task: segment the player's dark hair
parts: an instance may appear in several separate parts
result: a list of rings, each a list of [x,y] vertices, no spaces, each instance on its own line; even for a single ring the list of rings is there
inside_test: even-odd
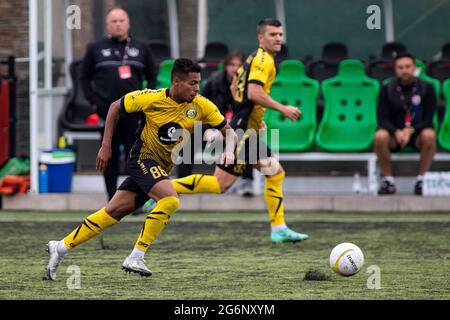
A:
[[[282,27],[282,23],[278,20],[274,18],[266,18],[259,21],[259,22],[257,26],[257,34],[263,34],[265,30],[266,26]]]
[[[406,52],[404,53],[399,53],[394,59],[394,65],[397,61],[398,60],[402,58],[410,58],[413,62],[415,65],[415,57],[411,54]]]
[[[224,66],[226,66],[230,64],[233,59],[238,58],[242,63],[245,61],[245,57],[243,53],[240,51],[236,50],[234,51],[233,51],[229,54],[226,57],[224,61]]]
[[[184,58],[180,58],[175,60],[171,74],[171,80],[173,80],[175,76],[183,78],[187,77],[191,72],[196,73],[200,73],[201,71],[201,67],[195,62],[189,59]]]

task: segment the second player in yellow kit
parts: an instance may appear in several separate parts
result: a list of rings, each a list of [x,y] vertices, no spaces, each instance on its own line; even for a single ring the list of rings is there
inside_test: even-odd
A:
[[[276,75],[276,69],[273,55],[260,47],[246,59],[245,63],[238,69],[236,77],[236,88],[233,95],[235,103],[235,107],[236,113],[231,122],[234,127],[245,129],[253,129],[259,132],[264,118],[265,107],[252,101],[248,96],[248,84],[251,83],[257,84],[261,86],[266,94],[270,94],[271,88]]]
[[[283,37],[283,31],[281,23],[277,19],[268,18],[261,20],[257,27],[259,47],[255,52],[250,55],[244,64],[238,71],[232,85],[232,89],[234,100],[234,115],[230,123],[231,127],[235,130],[240,129],[244,132],[235,151],[237,161],[231,166],[218,165],[213,176],[199,175],[199,174],[173,180],[173,185],[177,193],[223,193],[229,189],[243,172],[246,166],[251,165],[260,170],[265,176],[264,196],[271,226],[271,242],[295,242],[308,239],[308,235],[296,232],[287,227],[285,222],[282,186],[285,174],[281,164],[271,155],[271,151],[261,138],[258,133],[263,125],[264,111],[268,108],[278,111],[286,117],[294,121],[300,116],[300,112],[296,107],[283,105],[272,99],[269,94],[276,74],[274,55],[280,51]]]

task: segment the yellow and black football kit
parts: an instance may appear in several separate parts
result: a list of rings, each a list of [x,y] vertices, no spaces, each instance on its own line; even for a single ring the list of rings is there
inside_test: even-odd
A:
[[[121,110],[126,113],[141,112],[143,119],[143,124],[138,132],[139,136],[132,148],[127,164],[130,175],[121,185],[118,189],[130,191],[137,193],[136,207],[140,207],[149,199],[147,195],[152,187],[159,181],[167,179],[173,165],[172,152],[185,138],[190,136],[194,129],[194,122],[199,121],[214,128],[220,129],[224,127],[226,122],[223,116],[212,102],[201,95],[197,95],[192,102],[177,103],[169,97],[169,89],[151,90],[146,90],[130,92],[121,99]],[[186,131],[185,135],[178,135],[181,129]]]
[[[121,108],[124,113],[140,112],[142,117],[142,126],[138,131],[139,135],[132,149],[127,163],[130,175],[117,189],[136,193],[135,202],[135,208],[139,208],[149,199],[148,194],[153,186],[159,181],[167,179],[172,166],[171,153],[182,141],[183,134],[177,139],[177,129],[183,129],[187,131],[185,136],[190,136],[194,128],[194,122],[199,121],[214,128],[224,128],[226,121],[214,104],[206,98],[198,95],[194,98],[192,102],[178,103],[171,99],[169,95],[169,89],[153,90],[146,90],[130,92],[121,99]],[[171,216],[177,209],[179,205],[179,199],[173,196],[169,196],[160,199],[145,221],[141,232],[135,244],[135,249],[145,252],[153,241],[160,233],[168,222]],[[99,234],[111,226],[119,222],[103,208],[87,218],[74,230],[63,239],[64,244],[69,251]],[[125,270],[140,273],[141,271],[124,266]]]
[[[234,164],[229,166],[219,165],[217,166],[228,173],[239,177],[243,172],[247,165],[256,163],[260,159],[272,156],[270,150],[264,142],[260,139],[257,133],[261,127],[264,115],[265,108],[249,100],[247,95],[249,83],[256,83],[262,86],[267,94],[269,94],[276,72],[274,60],[273,56],[260,47],[256,52],[249,56],[245,63],[237,72],[237,89],[234,95],[235,104],[234,116],[230,123],[231,127],[236,130],[241,128],[245,133],[238,143],[235,150],[236,160]],[[271,226],[285,227],[282,185],[284,177],[284,171],[271,176],[266,176],[265,183],[264,197],[269,215]],[[196,174],[185,177],[176,179],[171,182],[178,194],[207,193],[214,193],[218,194],[223,192],[216,176],[210,176],[199,174]]]
[[[271,152],[267,145],[259,139],[259,134],[255,139],[251,139],[251,135],[259,132],[264,118],[265,107],[256,104],[248,98],[248,84],[253,83],[261,85],[266,93],[269,94],[276,75],[276,69],[273,55],[261,48],[260,47],[248,57],[243,65],[238,69],[237,73],[236,90],[233,94],[234,102],[234,115],[230,123],[231,127],[236,130],[241,129],[246,132],[238,143],[236,150],[236,158],[243,160],[233,165],[227,166],[219,165],[220,169],[237,176],[241,176],[246,165],[254,160],[251,154],[256,157],[256,161],[260,159],[261,155],[271,157]]]
[[[231,126],[235,129],[239,128],[244,129],[253,129],[257,131],[260,129],[264,116],[265,108],[248,99],[248,84],[253,83],[260,84],[268,95],[269,94],[276,75],[276,70],[274,56],[260,48],[258,50],[254,52],[248,57],[243,65],[237,70],[237,89],[234,93],[234,116],[231,122]]]

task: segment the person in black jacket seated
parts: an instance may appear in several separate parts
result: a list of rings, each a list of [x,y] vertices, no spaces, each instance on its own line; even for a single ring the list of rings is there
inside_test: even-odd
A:
[[[105,120],[111,103],[117,100],[127,93],[143,89],[143,80],[147,80],[149,88],[154,87],[156,78],[153,59],[146,45],[129,36],[130,21],[127,13],[123,8],[115,7],[108,11],[106,18],[106,24],[107,36],[98,41],[89,44],[83,62],[83,68],[81,78],[81,82],[84,93],[101,119]],[[104,173],[105,182],[109,199],[113,197],[117,187],[117,180],[119,173],[120,144],[124,146],[125,154],[128,154],[135,140],[135,136],[140,122],[140,115],[134,114],[121,117],[114,132],[112,143],[112,156]]]
[[[396,189],[391,166],[391,151],[399,150],[407,146],[417,147],[420,151],[420,165],[414,189],[415,195],[422,195],[423,175],[430,169],[436,149],[436,134],[433,128],[433,116],[436,109],[436,97],[434,88],[429,84],[415,77],[416,66],[414,57],[409,53],[399,54],[395,59],[395,65],[396,79],[381,88],[379,96],[377,113],[378,117],[378,129],[375,134],[374,145],[383,176],[378,194],[384,195],[396,193]]]

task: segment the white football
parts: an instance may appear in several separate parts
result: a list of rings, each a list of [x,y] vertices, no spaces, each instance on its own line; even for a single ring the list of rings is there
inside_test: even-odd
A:
[[[352,243],[342,243],[334,247],[334,248],[331,252],[329,259],[330,266],[333,271],[341,275],[346,276],[351,276],[359,272],[362,267],[364,263],[364,257],[363,253],[359,247]]]

